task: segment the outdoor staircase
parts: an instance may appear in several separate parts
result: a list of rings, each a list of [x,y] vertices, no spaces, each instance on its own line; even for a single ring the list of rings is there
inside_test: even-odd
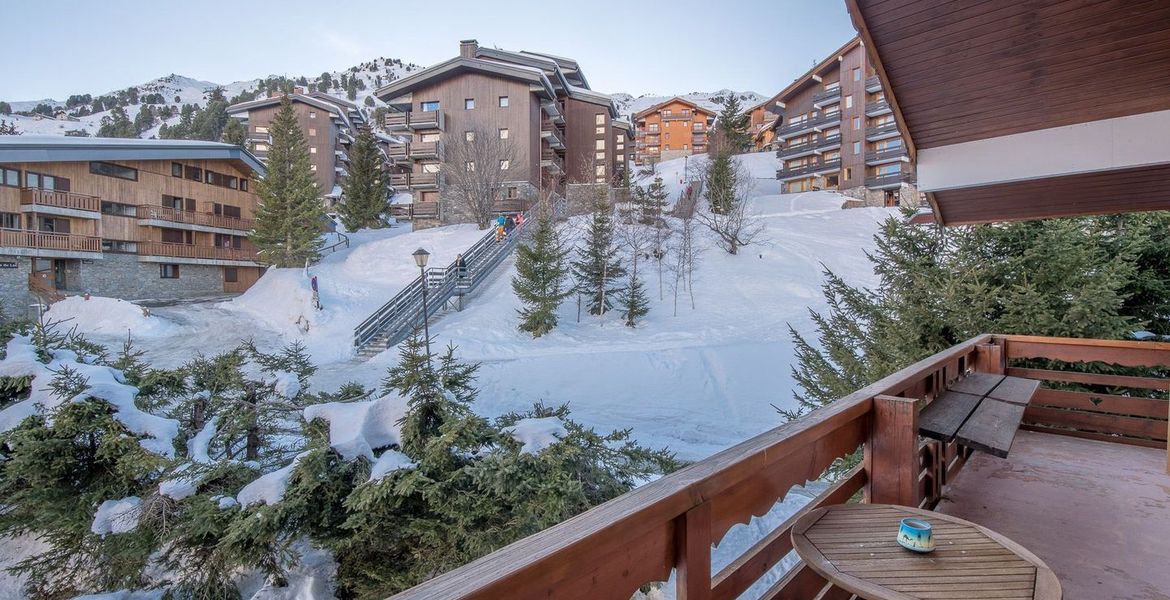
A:
[[[465,275],[460,277],[453,261],[449,266],[425,269],[425,281],[419,276],[354,329],[354,343],[359,359],[367,360],[406,339],[414,329],[422,326],[423,290],[426,285],[428,320],[451,304],[457,311],[462,309],[463,299],[493,277],[499,266],[511,253],[526,232],[528,219],[526,214],[525,225],[516,226],[504,240],[497,242],[495,227],[490,228],[483,237],[463,253],[465,264]]]

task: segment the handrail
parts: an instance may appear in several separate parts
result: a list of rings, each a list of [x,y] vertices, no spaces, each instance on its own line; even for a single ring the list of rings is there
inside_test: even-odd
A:
[[[0,228],[0,247],[16,247],[49,250],[78,251],[99,253],[102,251],[101,238],[94,236],[33,230]]]
[[[138,218],[144,220],[157,220],[170,222],[221,228],[239,231],[249,231],[253,228],[255,223],[254,219],[183,210],[160,205],[140,205]]]
[[[92,212],[101,212],[101,201],[100,197],[70,192],[27,187],[21,190],[21,205],[47,206]]]

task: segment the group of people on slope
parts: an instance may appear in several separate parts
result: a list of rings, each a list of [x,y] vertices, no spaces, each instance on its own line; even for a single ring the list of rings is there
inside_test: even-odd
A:
[[[515,228],[523,225],[524,221],[524,213],[517,213],[514,217],[511,215],[499,215],[496,220],[496,238],[497,242],[503,241]]]

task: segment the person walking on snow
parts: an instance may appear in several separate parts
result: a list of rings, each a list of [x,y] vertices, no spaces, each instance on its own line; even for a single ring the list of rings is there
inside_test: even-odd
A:
[[[514,219],[510,216],[507,216],[505,223],[505,234],[509,235],[515,227],[516,223]]]
[[[521,212],[516,214],[515,220],[516,226],[519,227],[523,225],[524,223],[524,214]]]
[[[466,277],[467,269],[465,260],[462,254],[458,254],[455,263],[457,278],[461,283]]]

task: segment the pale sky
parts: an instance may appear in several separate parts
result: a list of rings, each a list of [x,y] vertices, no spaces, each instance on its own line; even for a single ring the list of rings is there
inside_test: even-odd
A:
[[[72,93],[105,93],[173,73],[223,84],[273,74],[295,76],[340,70],[382,55],[426,66],[456,56],[459,39],[474,38],[485,46],[545,52],[578,59],[593,89],[597,91],[664,94],[731,89],[772,95],[855,34],[842,0],[747,0],[648,2],[494,1],[394,0],[389,1],[207,0],[180,3],[136,0],[79,1],[5,0],[2,14],[7,25],[0,39],[0,55],[8,57],[0,83],[0,100],[64,99]]]

